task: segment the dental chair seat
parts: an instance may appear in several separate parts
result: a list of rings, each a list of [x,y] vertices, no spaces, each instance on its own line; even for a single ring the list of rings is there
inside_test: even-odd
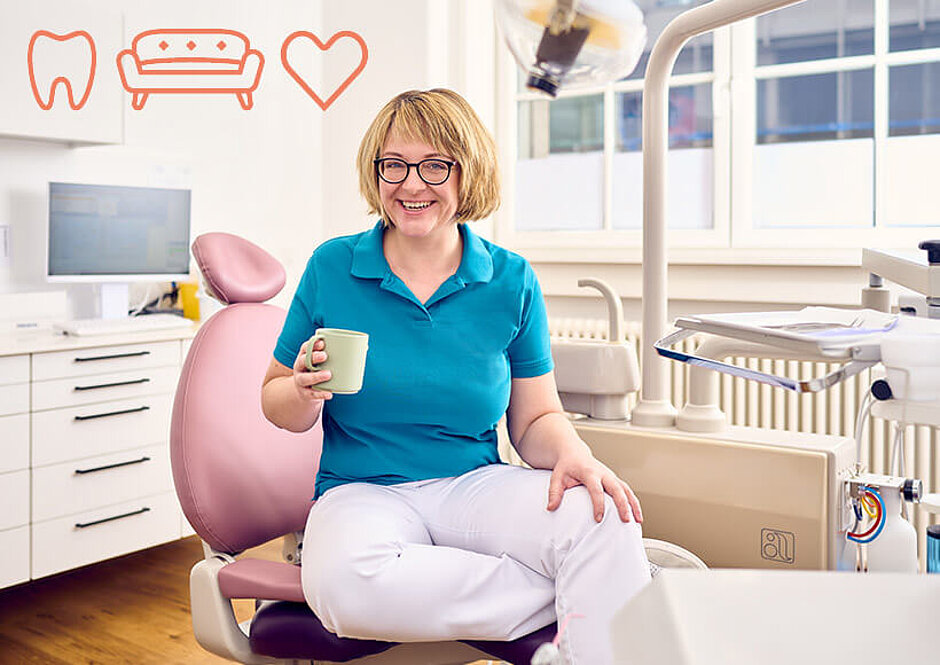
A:
[[[243,558],[223,567],[218,574],[219,587],[223,596],[230,599],[268,599],[260,605],[250,624],[249,641],[253,653],[277,658],[312,659],[342,662],[374,654],[396,646],[395,642],[341,638],[326,630],[304,600],[301,583],[300,567],[290,563],[248,558]],[[532,655],[539,645],[554,638],[556,627],[554,623],[512,642],[469,640],[464,643],[510,663],[529,664]]]
[[[257,611],[250,627],[249,642],[254,653],[277,658],[310,659],[343,662],[379,653],[397,645],[393,642],[343,638],[327,631],[305,603],[274,602],[263,604]],[[532,655],[542,643],[552,641],[557,627],[553,624],[511,642],[467,640],[463,642],[491,656],[515,665],[529,665]]]

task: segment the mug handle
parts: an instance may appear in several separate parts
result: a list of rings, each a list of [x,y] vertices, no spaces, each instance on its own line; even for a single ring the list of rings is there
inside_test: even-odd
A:
[[[305,357],[305,367],[311,371],[319,371],[319,366],[312,364],[312,358],[313,348],[317,340],[324,339],[324,336],[317,332],[309,339]]]

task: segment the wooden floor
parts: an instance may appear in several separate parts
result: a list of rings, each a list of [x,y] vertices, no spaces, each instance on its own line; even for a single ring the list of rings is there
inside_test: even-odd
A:
[[[199,541],[193,537],[155,548],[9,589],[0,592],[0,665],[115,665],[120,664],[149,665],[195,665],[230,663],[203,650],[196,642],[192,632],[189,609],[188,574],[192,565],[203,556]],[[277,559],[281,556],[278,542],[249,551],[252,556]],[[251,601],[236,601],[236,615],[240,621],[250,617],[253,609]]]
[[[230,662],[204,651],[196,642],[192,632],[189,610],[188,571],[202,556],[201,546],[195,537],[173,543],[37,581],[0,592],[0,663],[13,665],[32,663],[48,665],[101,664],[202,664]]]

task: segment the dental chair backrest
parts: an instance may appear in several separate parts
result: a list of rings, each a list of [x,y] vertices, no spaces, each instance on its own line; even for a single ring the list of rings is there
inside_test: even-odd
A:
[[[192,250],[208,292],[226,306],[202,324],[185,359],[175,399],[170,440],[173,475],[182,510],[199,536],[215,551],[235,553],[304,528],[323,441],[319,425],[306,433],[296,434],[279,429],[265,419],[261,407],[261,383],[272,358],[272,352],[286,314],[284,309],[264,303],[283,289],[286,272],[276,259],[259,247],[240,237],[223,233],[207,233],[196,238]]]

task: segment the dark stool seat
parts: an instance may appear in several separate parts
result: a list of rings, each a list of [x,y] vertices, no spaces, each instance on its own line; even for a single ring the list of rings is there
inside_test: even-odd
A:
[[[335,662],[345,662],[384,651],[398,643],[337,637],[325,629],[320,621],[306,604],[281,601],[265,604],[260,607],[251,623],[249,641],[253,653],[278,658],[321,660]],[[467,644],[491,656],[515,665],[529,665],[534,652],[541,644],[552,640],[556,632],[556,625],[552,624],[513,641],[462,640]]]

